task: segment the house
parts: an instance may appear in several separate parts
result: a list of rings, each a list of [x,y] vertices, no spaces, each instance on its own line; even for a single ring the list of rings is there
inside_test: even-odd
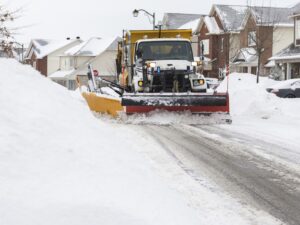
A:
[[[93,37],[86,41],[76,45],[71,48],[67,49],[64,53],[60,55],[60,66],[56,71],[49,75],[50,79],[66,87],[71,90],[76,89],[76,77],[78,76],[82,84],[86,84],[87,80],[88,64],[90,64],[94,70],[97,70],[98,74],[103,78],[111,81],[116,79],[117,72],[116,69],[116,59],[118,42],[120,39],[119,37],[115,38],[109,38],[105,39],[97,37]]]
[[[238,53],[232,61],[230,66],[233,71],[250,73],[255,74],[257,73],[257,68],[260,60],[260,75],[265,75],[269,74],[271,69],[274,65],[274,63],[269,61],[269,59],[272,55],[277,53],[288,45],[292,41],[293,35],[293,21],[287,16],[291,13],[291,8],[262,7],[258,7],[248,7],[246,14],[239,32],[240,45],[240,49]]]
[[[209,77],[223,77],[226,70],[226,65],[229,65],[230,71],[244,72],[256,74],[257,70],[258,61],[260,61],[261,74],[267,74],[275,63],[267,61],[271,56],[278,52],[290,43],[292,38],[293,23],[287,16],[292,9],[288,8],[264,7],[252,7],[240,5],[228,5],[214,4],[208,16],[203,17],[196,32],[203,47],[200,48],[200,53],[205,59],[204,74]]]
[[[300,78],[300,3],[294,7],[292,8],[292,12],[290,17],[293,21],[294,26],[293,29],[293,33],[292,35],[293,39],[289,45],[290,46],[288,46],[272,56],[270,60],[275,62],[275,68],[273,72],[276,78],[283,80],[296,78]]]
[[[70,48],[82,42],[81,38],[71,39],[67,38],[66,40],[60,40],[38,39],[32,39],[27,50],[24,57],[26,63],[30,64],[43,75],[47,77],[48,76],[59,69],[60,63],[60,55]]]
[[[201,43],[201,48],[199,49],[199,53],[205,60],[204,69],[204,73],[207,77],[211,77],[218,78],[224,76],[224,70],[231,60],[235,57],[238,52],[240,48],[240,43],[239,34],[241,26],[247,10],[247,6],[225,5],[214,4],[212,7],[208,16],[204,16],[201,20],[197,30],[195,33]]]

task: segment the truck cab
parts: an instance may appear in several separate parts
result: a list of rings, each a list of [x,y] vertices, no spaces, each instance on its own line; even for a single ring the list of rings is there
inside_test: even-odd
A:
[[[129,31],[124,35],[120,57],[122,56],[122,61],[125,66],[123,72],[122,81],[126,80],[128,88],[134,92],[164,93],[193,92],[206,92],[207,88],[206,80],[203,75],[197,72],[197,63],[194,59],[190,40],[191,36],[191,30],[163,30],[159,31],[155,30],[139,30],[137,31]],[[128,75],[128,80],[126,76]]]
[[[135,90],[139,92],[206,92],[207,86],[203,75],[197,72],[197,63],[194,59],[190,40],[181,38],[160,38],[158,39],[146,39],[137,41],[135,45],[134,56],[134,72],[132,81]]]

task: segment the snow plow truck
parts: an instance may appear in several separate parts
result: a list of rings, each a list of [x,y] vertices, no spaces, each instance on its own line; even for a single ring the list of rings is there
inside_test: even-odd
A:
[[[128,114],[141,113],[146,113],[154,110],[179,111],[184,111],[188,110],[194,113],[208,114],[215,113],[229,114],[229,98],[227,93],[208,92],[206,80],[204,76],[198,72],[199,61],[194,60],[191,42],[192,30],[134,30],[132,31],[124,31],[122,40],[118,46],[118,52],[116,62],[118,77],[118,83],[109,82],[99,78],[102,82],[106,82],[114,90],[119,93],[122,110]],[[90,68],[90,81],[93,81],[93,70]]]

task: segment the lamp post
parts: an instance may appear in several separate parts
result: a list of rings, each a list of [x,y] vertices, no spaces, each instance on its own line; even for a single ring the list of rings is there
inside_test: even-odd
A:
[[[155,13],[152,14],[147,11],[143,9],[135,9],[133,12],[133,16],[136,17],[138,17],[139,12],[142,11],[146,13],[148,15],[152,17],[153,23],[153,30],[155,30]]]

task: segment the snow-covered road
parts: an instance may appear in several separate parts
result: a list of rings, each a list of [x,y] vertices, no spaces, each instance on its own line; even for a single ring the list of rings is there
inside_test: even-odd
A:
[[[122,224],[149,224],[252,225],[300,224],[299,214],[300,170],[300,135],[299,99],[279,99],[265,92],[264,86],[257,86],[252,75],[239,74],[233,75],[231,109],[233,117],[233,125],[203,125],[208,123],[208,118],[186,113],[175,114],[162,112],[125,118],[113,119],[101,115],[99,120],[92,115],[80,93],[67,91],[61,86],[50,81],[28,66],[22,65],[13,60],[1,59],[0,112],[0,224],[11,225],[60,225],[105,224],[109,225]],[[210,116],[210,121],[217,122],[216,118]]]
[[[232,216],[223,216],[228,218],[228,224],[274,224],[283,222],[287,224],[300,224],[300,168],[299,161],[300,153],[291,149],[282,149],[282,147],[258,138],[252,138],[248,136],[232,132],[225,129],[221,130],[219,126],[204,126],[176,125],[168,126],[147,125],[133,127],[146,137],[154,140],[159,147],[164,150],[170,161],[171,161],[186,174],[195,181],[193,189],[194,193],[189,192],[190,186],[185,182],[186,186],[181,185],[180,189],[190,200],[192,205],[200,211],[202,215],[204,208],[215,208],[218,215],[226,214]],[[208,205],[203,194],[204,190],[209,191],[210,199],[217,198],[217,203],[223,202],[219,207]],[[146,152],[156,161],[161,163],[162,167],[166,168],[167,159],[163,163],[159,151],[161,150],[156,150],[156,153],[150,152]],[[285,158],[280,155],[271,156],[271,150],[278,153],[288,152],[288,155],[293,157]],[[178,176],[174,175],[172,182],[178,184],[183,181]],[[237,215],[242,215],[245,221],[236,222],[239,219]],[[221,212],[218,212],[218,208],[222,208]],[[231,215],[233,210],[236,215]],[[195,193],[202,193],[199,196]],[[179,172],[172,171],[174,174]],[[273,158],[277,156],[278,160]],[[168,173],[172,173],[170,169]]]

